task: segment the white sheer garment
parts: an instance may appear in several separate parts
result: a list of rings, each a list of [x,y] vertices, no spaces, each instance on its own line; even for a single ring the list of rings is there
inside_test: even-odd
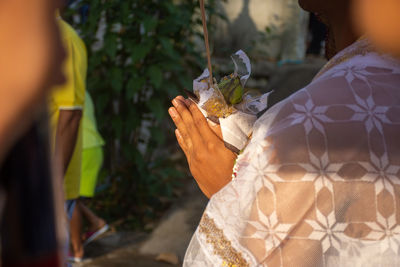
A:
[[[311,84],[273,107],[256,122],[251,142],[237,160],[237,177],[211,198],[186,253],[184,266],[339,266],[343,267],[388,266],[400,266],[400,63],[389,57],[374,52],[367,40],[360,40],[334,57],[314,80]]]

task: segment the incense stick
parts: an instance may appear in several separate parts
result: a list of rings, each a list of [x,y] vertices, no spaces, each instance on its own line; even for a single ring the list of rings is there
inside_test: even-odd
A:
[[[204,34],[204,38],[206,50],[208,64],[209,76],[209,87],[212,87],[213,85],[213,80],[212,69],[210,52],[209,45],[208,31],[207,26],[205,10],[204,0],[200,0],[200,5],[202,20]]]

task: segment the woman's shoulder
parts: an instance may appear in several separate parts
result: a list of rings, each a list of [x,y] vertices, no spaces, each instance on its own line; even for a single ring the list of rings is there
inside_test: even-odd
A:
[[[382,100],[387,105],[397,105],[400,97],[400,90],[397,89],[400,84],[400,62],[392,57],[377,52],[369,46],[368,40],[360,40],[359,42],[341,52],[325,65],[316,77],[304,88],[296,92],[273,107],[262,116],[260,120],[266,117],[271,117],[271,113],[275,113],[274,120],[280,120],[297,109],[308,110],[314,106],[336,106],[336,108],[344,108],[348,105],[357,104],[362,99],[366,100],[368,97]]]
[[[346,143],[348,147],[356,145],[368,145],[369,132],[382,132],[390,126],[400,131],[399,119],[400,115],[400,68],[397,61],[382,55],[372,52],[364,55],[359,55],[337,65],[313,80],[310,84],[274,106],[265,113],[255,124],[253,136],[255,141],[267,138],[275,139],[275,143],[286,147],[285,151],[301,146],[306,146],[311,142],[318,142],[320,136],[322,141],[328,139],[335,144]],[[348,139],[352,141],[347,144]]]
[[[366,77],[384,73],[387,74],[396,74],[400,73],[400,61],[389,55],[379,52],[367,38],[362,38],[340,52],[327,63],[316,76],[313,81],[318,81],[327,82],[331,78],[340,77],[345,79],[350,82],[354,79],[354,76],[362,77]]]

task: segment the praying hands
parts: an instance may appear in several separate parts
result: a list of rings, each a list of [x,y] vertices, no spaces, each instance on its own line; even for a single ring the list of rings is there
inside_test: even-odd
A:
[[[211,122],[208,122],[194,102],[188,99],[184,99],[181,95],[172,100],[173,107],[169,108],[169,113],[177,128],[175,132],[179,144],[186,156],[189,166],[191,172],[204,194],[209,198],[231,181],[232,172],[235,160],[237,155],[227,148],[226,148],[222,139],[222,134],[219,125],[215,125]]]

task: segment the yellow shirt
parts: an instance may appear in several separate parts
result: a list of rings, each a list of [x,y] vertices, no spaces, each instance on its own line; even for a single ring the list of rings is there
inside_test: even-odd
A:
[[[49,101],[49,109],[52,137],[53,152],[55,145],[55,137],[60,110],[73,110],[78,109],[82,110],[84,106],[86,81],[87,63],[87,55],[86,48],[82,40],[71,26],[59,18],[58,23],[67,55],[63,66],[66,79],[66,83],[53,89]],[[75,199],[79,197],[79,192],[81,169],[82,145],[82,120],[81,120],[75,148],[64,179],[64,187],[66,199]]]

